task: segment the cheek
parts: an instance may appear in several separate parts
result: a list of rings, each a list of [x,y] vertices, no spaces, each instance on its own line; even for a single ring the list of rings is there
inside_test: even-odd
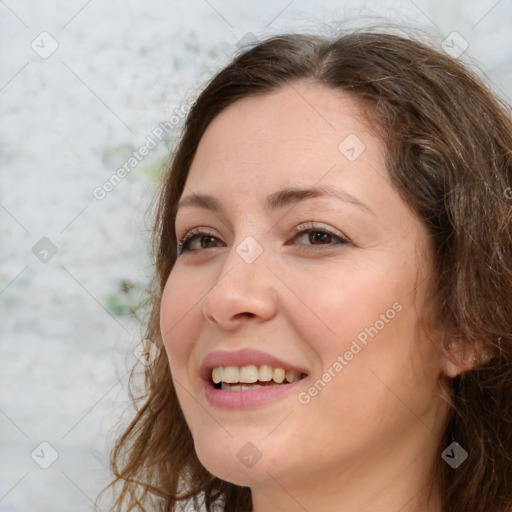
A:
[[[288,304],[289,312],[300,326],[300,331],[308,342],[314,342],[321,354],[348,350],[351,341],[359,336],[364,341],[366,329],[371,328],[377,322],[378,331],[387,330],[397,316],[396,309],[401,306],[392,306],[397,302],[402,303],[410,287],[405,281],[407,272],[397,276],[390,264],[384,261],[359,261],[346,259],[341,266],[338,261],[318,268],[311,267],[306,273],[302,268],[288,274],[287,280],[292,283],[295,296],[284,302]],[[385,315],[385,324],[381,319],[381,315]]]
[[[308,279],[304,279],[300,272],[289,276],[290,282],[295,283],[294,291],[298,297],[303,298],[303,303],[291,298],[287,307],[302,338],[304,351],[317,361],[315,377],[329,379],[325,372],[329,370],[337,376],[343,374],[343,378],[332,378],[332,390],[342,385],[344,393],[335,393],[345,402],[349,390],[356,396],[367,395],[367,403],[374,403],[374,398],[383,391],[383,385],[376,376],[408,393],[412,388],[416,392],[422,385],[427,393],[438,374],[433,374],[424,379],[423,364],[435,357],[431,343],[418,337],[419,329],[418,311],[422,310],[422,304],[415,304],[413,291],[416,280],[416,268],[403,262],[399,266],[395,261],[381,261],[370,264],[345,261],[343,266],[323,267],[308,273]],[[415,386],[407,388],[408,383]]]
[[[197,315],[200,310],[202,293],[193,282],[191,283],[183,274],[172,271],[165,287],[162,297],[160,309],[160,328],[165,349],[167,353],[172,375],[177,376],[183,373],[185,369],[185,364],[189,359],[190,353],[193,347],[193,341],[199,337],[200,324],[197,320]]]

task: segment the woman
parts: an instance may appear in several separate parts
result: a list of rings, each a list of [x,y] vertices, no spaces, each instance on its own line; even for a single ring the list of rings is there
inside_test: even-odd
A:
[[[187,500],[224,511],[507,512],[512,511],[512,374],[512,247],[510,189],[512,185],[512,124],[503,107],[472,73],[446,54],[412,40],[387,33],[356,32],[333,39],[302,35],[275,36],[244,52],[213,78],[193,106],[165,178],[155,229],[157,275],[147,336],[163,350],[145,372],[147,390],[136,416],[113,450],[113,465],[119,489],[117,510],[176,510]]]

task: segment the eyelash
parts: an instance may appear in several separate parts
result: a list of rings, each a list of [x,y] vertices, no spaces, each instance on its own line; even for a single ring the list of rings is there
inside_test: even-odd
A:
[[[218,238],[215,234],[207,230],[203,230],[202,228],[194,228],[185,233],[185,235],[178,241],[177,248],[178,256],[186,252],[192,252],[206,250],[204,249],[189,249],[189,245],[192,240],[196,238],[200,238],[205,236],[209,237]],[[350,240],[344,236],[338,235],[327,228],[316,226],[310,223],[298,225],[294,230],[293,239],[297,238],[300,235],[310,232],[322,233],[329,235],[338,240],[337,244],[342,245],[350,243]],[[309,245],[309,247],[314,247],[314,244],[298,244],[301,245]],[[328,244],[320,244],[318,245],[332,246],[332,243]],[[300,250],[310,250],[303,247],[300,247]],[[315,250],[323,250],[321,249],[312,249]]]

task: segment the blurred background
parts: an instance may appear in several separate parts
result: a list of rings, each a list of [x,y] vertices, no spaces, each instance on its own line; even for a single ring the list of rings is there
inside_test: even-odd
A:
[[[135,364],[143,370],[145,361],[138,359],[144,330],[131,315],[153,270],[147,247],[152,217],[147,214],[162,174],[162,165],[177,138],[188,107],[208,79],[244,45],[279,32],[323,32],[344,23],[354,27],[385,20],[423,29],[437,36],[440,49],[477,67],[489,85],[509,103],[512,95],[512,0],[444,1],[440,0],[360,1],[261,0],[257,2],[218,0],[47,0],[0,0],[0,306],[2,313],[0,327],[0,510],[7,512],[91,511],[97,494],[109,481],[109,451],[119,425],[131,415],[127,391],[128,373]]]

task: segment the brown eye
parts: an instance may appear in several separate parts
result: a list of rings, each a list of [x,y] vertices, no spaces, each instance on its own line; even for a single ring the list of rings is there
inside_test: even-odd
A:
[[[208,236],[203,236],[200,238],[201,242],[200,244],[201,248],[205,249],[213,247],[215,243],[216,238],[212,236],[206,235]]]
[[[328,233],[321,231],[310,231],[309,234],[308,238],[312,245],[313,244],[321,244],[330,243],[332,240],[332,235]]]
[[[329,246],[333,247],[338,245],[347,244],[348,240],[341,236],[330,232],[326,229],[320,229],[317,227],[309,228],[300,230],[294,239],[294,243],[300,246]]]
[[[183,239],[178,242],[177,251],[178,255],[188,252],[199,251],[205,249],[210,249],[216,247],[219,242],[219,239],[211,233],[202,231],[190,231],[185,235]]]

